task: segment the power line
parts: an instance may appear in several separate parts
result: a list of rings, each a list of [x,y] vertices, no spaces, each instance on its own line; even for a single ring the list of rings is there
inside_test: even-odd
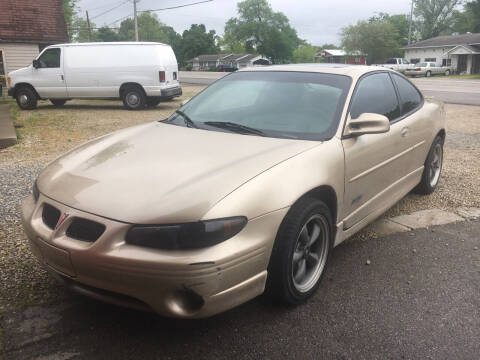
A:
[[[129,0],[125,0],[127,1],[122,2],[114,7],[99,14],[94,16],[91,18],[92,20],[108,13],[112,11],[129,2]]]
[[[200,1],[192,3],[176,6],[164,8],[155,9],[145,10],[140,10],[137,12],[148,12],[161,11],[166,10],[179,8],[186,7],[203,3],[211,2],[214,0],[203,0],[205,1]]]

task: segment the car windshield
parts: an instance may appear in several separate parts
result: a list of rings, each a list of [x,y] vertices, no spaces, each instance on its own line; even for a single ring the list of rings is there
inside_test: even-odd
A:
[[[244,71],[229,75],[211,85],[183,106],[165,121],[178,125],[196,127],[214,131],[224,131],[252,135],[259,135],[273,137],[315,140],[327,140],[335,134],[351,81],[350,77],[342,75],[307,72],[282,71]]]

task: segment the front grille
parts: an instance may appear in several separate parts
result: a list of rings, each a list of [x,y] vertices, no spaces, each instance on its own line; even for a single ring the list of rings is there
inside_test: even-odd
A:
[[[60,217],[61,213],[59,210],[52,206],[48,204],[44,204],[42,215],[43,222],[44,222],[46,226],[53,230],[55,227]]]
[[[89,220],[82,218],[75,218],[67,229],[66,234],[69,237],[79,240],[89,242],[93,242],[97,240],[101,236],[105,230],[105,225]]]

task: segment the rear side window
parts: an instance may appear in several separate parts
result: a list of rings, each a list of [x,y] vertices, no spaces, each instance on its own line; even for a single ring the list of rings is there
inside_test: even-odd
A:
[[[41,68],[59,68],[60,66],[60,59],[61,49],[59,48],[51,48],[53,49],[48,49],[42,54],[38,60]]]
[[[362,78],[356,88],[351,107],[350,114],[352,118],[357,118],[363,113],[375,113],[383,115],[389,118],[391,122],[400,116],[400,108],[395,90],[389,75],[386,73],[376,73]]]
[[[400,98],[401,107],[402,111],[402,115],[410,112],[420,106],[422,102],[422,98],[420,94],[416,88],[407,80],[400,76],[392,73],[392,78],[393,76],[394,81],[397,86]]]

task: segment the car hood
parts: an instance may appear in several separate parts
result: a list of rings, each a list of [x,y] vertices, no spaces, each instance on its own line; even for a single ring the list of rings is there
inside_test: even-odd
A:
[[[40,174],[37,184],[41,193],[55,200],[77,209],[120,221],[139,224],[170,223],[199,220],[216,203],[247,181],[280,162],[316,146],[319,142],[252,136],[190,128],[157,122],[134,127],[105,136],[78,147],[52,163]]]

